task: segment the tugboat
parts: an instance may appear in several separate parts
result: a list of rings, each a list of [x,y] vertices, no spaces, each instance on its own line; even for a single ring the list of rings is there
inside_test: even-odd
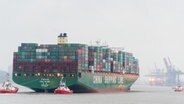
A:
[[[5,80],[1,88],[0,89],[0,93],[17,93],[18,92],[18,88],[13,86],[12,85],[8,79],[6,82]]]
[[[67,84],[63,81],[63,77],[60,82],[60,84],[58,88],[56,89],[55,89],[54,93],[57,94],[72,94],[73,92],[73,91],[69,89],[66,85]]]
[[[184,88],[181,86],[179,85],[175,87],[174,90],[176,92],[180,92],[184,91]]]

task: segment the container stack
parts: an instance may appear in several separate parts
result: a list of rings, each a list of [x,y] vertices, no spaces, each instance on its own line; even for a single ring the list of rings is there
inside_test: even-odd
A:
[[[111,53],[109,48],[108,47],[104,47],[102,48],[103,54],[103,58],[102,67],[102,71],[110,72],[110,63]]]
[[[34,43],[22,43],[21,46],[18,47],[17,60],[23,62],[31,62],[35,61],[36,57],[36,50],[38,46],[38,44]]]
[[[36,65],[34,69],[39,69],[41,72],[42,68],[44,71],[45,69],[48,71],[53,68],[56,70],[58,69],[62,69],[63,71],[70,72],[80,70],[87,70],[88,68],[88,49],[87,45],[81,44],[68,44],[50,45],[46,45],[48,44],[38,46],[38,44],[30,43],[22,43],[20,47],[19,45],[18,52],[14,53],[14,60],[20,62],[30,62],[30,64],[28,66],[24,65],[21,66],[24,67],[30,67],[35,61]]]
[[[123,72],[124,67],[123,66],[123,56],[124,58],[123,54],[123,50],[118,48],[111,48],[111,55],[110,59],[111,65],[111,72]]]
[[[135,59],[135,56],[134,58],[132,53],[124,52],[123,55],[124,59],[123,60],[123,65],[125,69],[125,73],[138,73],[138,69],[139,71],[138,66],[138,61],[139,60]]]
[[[113,67],[112,72],[119,72],[119,68],[118,55],[118,50],[114,49],[112,49],[112,54],[111,56],[112,60],[112,64],[113,66],[112,69]]]
[[[123,64],[123,50],[120,50],[118,53],[118,57],[119,67],[119,69],[120,67],[119,72],[123,72],[124,69]]]
[[[88,68],[88,50],[87,45],[84,45],[82,46],[77,49],[77,53],[78,65],[78,70],[87,70]]]
[[[67,71],[70,70],[84,70],[88,69],[87,67],[88,65],[87,56],[88,53],[87,46],[83,44],[61,44],[58,46],[59,48],[58,47],[59,51],[59,62],[62,63],[63,69]]]
[[[98,46],[89,46],[88,49],[88,62],[89,70],[92,66],[93,69],[91,70],[102,71],[102,64],[103,60],[102,47]]]
[[[40,57],[45,57],[46,60],[45,61],[53,62],[57,62],[58,60],[59,53],[58,55],[59,52],[58,47],[57,45],[40,45],[39,48],[40,49],[44,52],[46,52],[41,54],[44,54],[40,56],[38,55]],[[39,50],[38,53],[36,54],[39,54]]]
[[[132,53],[125,52],[121,49],[117,48],[112,48],[100,46],[90,46],[83,44],[66,43],[53,45],[51,44],[48,45],[46,44],[39,45],[35,43],[22,43],[18,48],[18,52],[14,52],[14,61],[17,62],[21,62],[25,63],[26,62],[31,62],[28,65],[24,64],[20,67],[18,65],[15,67],[19,67],[17,69],[35,70],[37,72],[41,71],[46,72],[50,72],[48,71],[55,72],[73,72],[85,70],[90,70],[108,72],[116,72],[135,73],[139,73],[138,64],[138,60],[134,58]]]
[[[137,65],[139,65],[138,61],[139,60],[134,58],[132,68],[131,73],[138,74],[139,72],[139,66]]]

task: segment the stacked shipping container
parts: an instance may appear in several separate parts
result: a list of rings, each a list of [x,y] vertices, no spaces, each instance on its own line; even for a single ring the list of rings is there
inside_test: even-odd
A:
[[[53,45],[49,44],[49,45],[45,44],[39,45],[35,43],[22,43],[17,52],[14,53],[14,63],[16,63],[15,67],[14,69],[18,70],[36,72],[51,72],[55,73],[68,72],[73,72],[85,70],[90,70],[108,72],[132,73],[139,73],[138,68],[138,60],[133,57],[132,53],[125,52],[121,49],[105,47],[101,46],[88,46],[84,44],[61,44]]]

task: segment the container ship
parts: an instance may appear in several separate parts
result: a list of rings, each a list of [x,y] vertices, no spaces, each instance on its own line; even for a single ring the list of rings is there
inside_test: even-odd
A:
[[[59,86],[61,79],[65,81],[67,87],[69,87],[74,93],[97,92],[115,92],[126,91],[130,90],[131,85],[136,81],[139,76],[139,68],[138,59],[135,58],[132,53],[126,52],[121,48],[111,47],[99,45],[90,45],[78,43],[68,43],[68,37],[66,33],[61,33],[58,37],[58,44],[48,44],[26,43],[21,43],[21,46],[18,47],[18,51],[14,52],[13,59],[13,81],[18,84],[29,88],[37,92],[53,92]]]

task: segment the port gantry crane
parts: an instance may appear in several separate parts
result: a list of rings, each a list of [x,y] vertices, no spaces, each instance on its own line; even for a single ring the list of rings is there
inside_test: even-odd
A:
[[[172,66],[172,64],[169,57],[168,58],[164,58],[164,62],[167,70],[166,73],[165,78],[166,76],[166,83],[165,84],[170,86],[175,85],[177,85],[181,83],[180,79],[180,75],[183,75],[184,74],[181,70],[177,70],[173,64]]]
[[[156,66],[156,63],[155,66],[155,71],[151,72],[151,74],[147,75],[144,76],[149,77],[149,84],[152,85],[161,85],[170,86],[174,86],[184,84],[180,79],[183,74],[184,76],[184,72],[183,72],[175,67],[171,62],[170,58],[168,56],[167,58],[163,58],[165,66],[166,66],[166,71],[162,70]]]

